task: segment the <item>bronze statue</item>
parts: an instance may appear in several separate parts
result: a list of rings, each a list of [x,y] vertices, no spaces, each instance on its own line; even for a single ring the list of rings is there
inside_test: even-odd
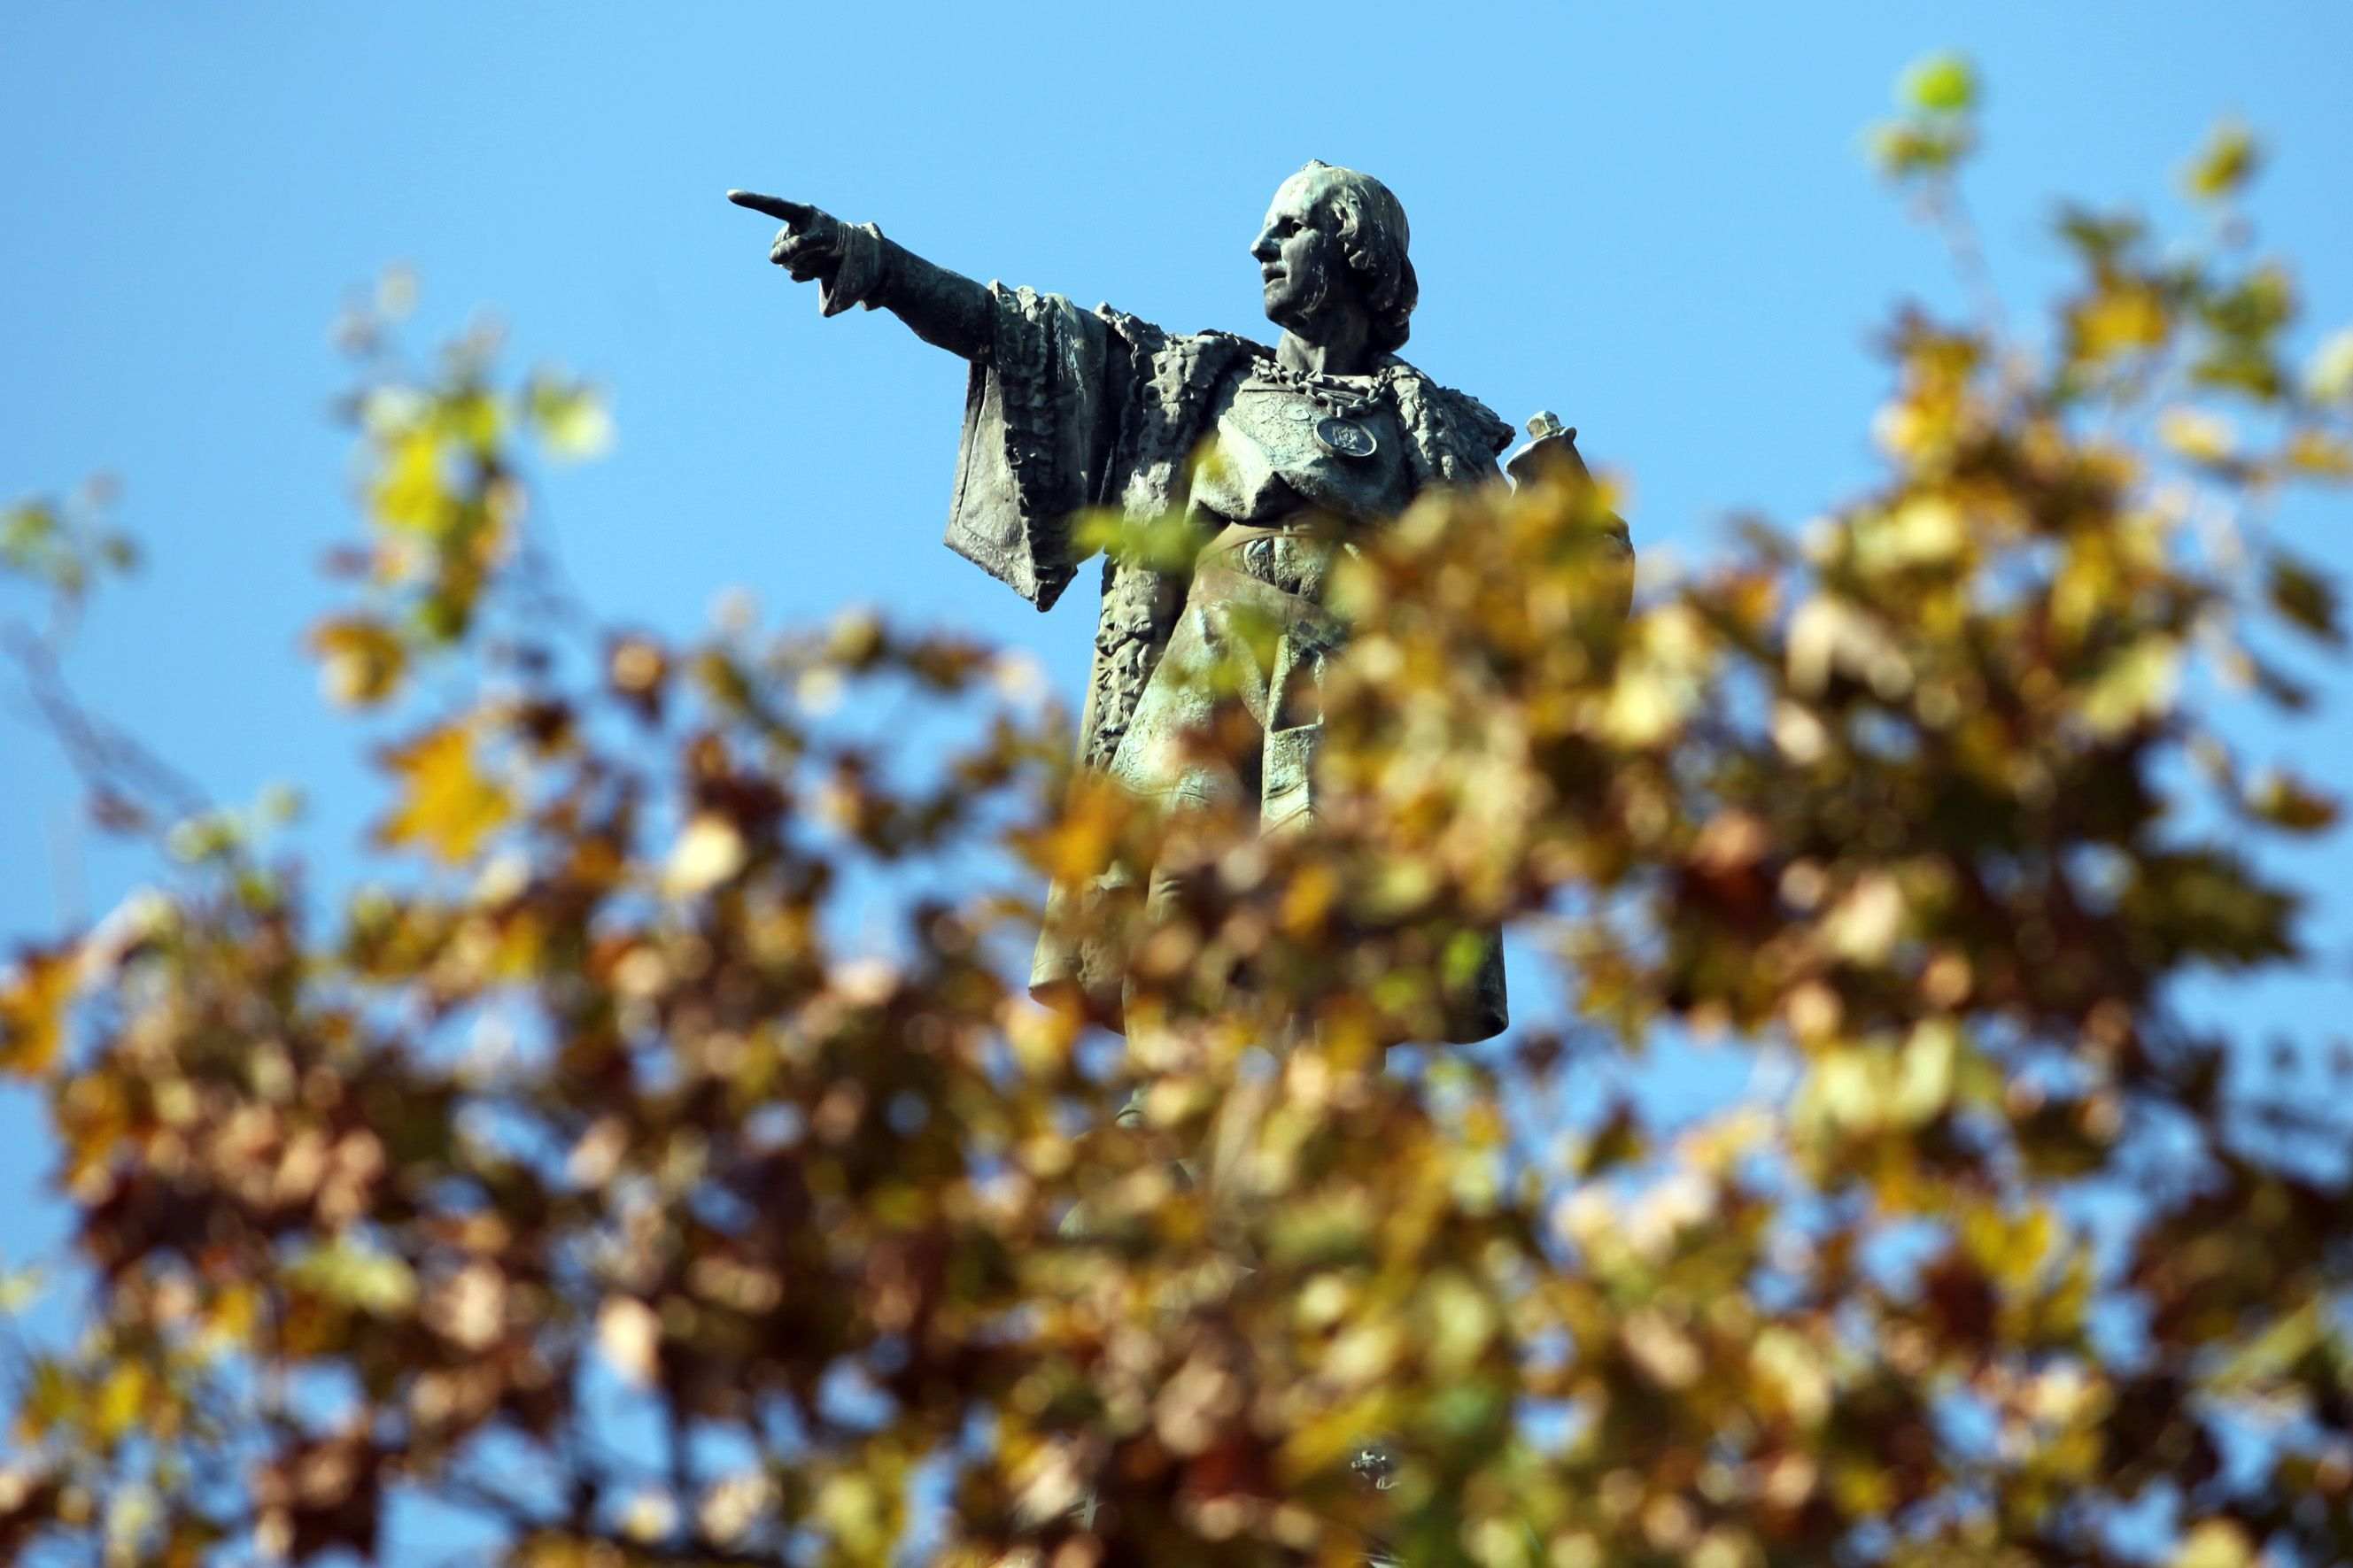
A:
[[[824,315],[859,305],[892,310],[921,337],[971,362],[969,390],[945,542],[1043,610],[1057,600],[1083,558],[1069,524],[1082,509],[1112,506],[1138,520],[1185,512],[1208,538],[1187,575],[1116,559],[1106,563],[1081,760],[1169,808],[1257,799],[1263,830],[1272,833],[1314,811],[1319,675],[1346,631],[1321,605],[1324,575],[1351,532],[1398,513],[1426,486],[1492,480],[1512,429],[1475,398],[1435,383],[1398,357],[1419,295],[1405,212],[1385,184],[1358,172],[1314,161],[1280,185],[1250,252],[1261,267],[1266,316],[1282,330],[1274,349],[1224,331],[1176,334],[1108,307],[1084,312],[1064,297],[978,283],[913,255],[871,225],[847,225],[807,205],[736,190],[729,200],[784,222],[769,257],[798,280],[818,280]],[[1091,896],[1142,888],[1147,910],[1177,891],[1170,868],[1113,868],[1095,889],[1057,889],[1030,981],[1035,993],[1076,986],[1098,1018],[1120,1026],[1124,963],[1098,922],[1067,917]],[[1253,671],[1242,693],[1259,734],[1250,754],[1206,761],[1182,742],[1208,715],[1208,667],[1240,658]],[[1500,1032],[1507,1018],[1499,936],[1490,933],[1483,963],[1444,1004],[1443,1038],[1469,1042]],[[1536,439],[1511,464],[1515,478],[1539,461],[1577,461],[1571,431],[1545,415],[1530,424]],[[1235,635],[1237,624],[1282,628],[1275,638]]]

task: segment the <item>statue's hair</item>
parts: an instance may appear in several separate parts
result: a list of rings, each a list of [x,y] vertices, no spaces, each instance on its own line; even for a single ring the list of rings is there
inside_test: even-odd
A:
[[[1314,199],[1317,209],[1335,221],[1344,256],[1373,320],[1371,341],[1380,350],[1392,353],[1409,341],[1410,315],[1418,304],[1419,282],[1409,256],[1409,228],[1403,206],[1394,194],[1377,179],[1356,170],[1310,159],[1299,174],[1320,174]]]

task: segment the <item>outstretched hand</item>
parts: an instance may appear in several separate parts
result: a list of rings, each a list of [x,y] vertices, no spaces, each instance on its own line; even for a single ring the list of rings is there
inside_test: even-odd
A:
[[[785,268],[796,280],[805,281],[828,276],[839,260],[839,221],[812,205],[773,195],[738,189],[726,193],[730,202],[776,219],[786,226],[773,240],[768,259]]]
[[[808,205],[791,201],[781,197],[742,189],[730,189],[726,197],[733,204],[764,214],[794,227],[805,226],[814,217],[820,216],[818,209]]]

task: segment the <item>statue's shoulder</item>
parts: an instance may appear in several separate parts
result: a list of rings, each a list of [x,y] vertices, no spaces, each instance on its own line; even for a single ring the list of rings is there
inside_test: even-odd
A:
[[[1514,437],[1514,427],[1477,397],[1466,392],[1442,384],[1405,361],[1391,359],[1398,407],[1418,438],[1450,447],[1466,459],[1482,458],[1490,463],[1510,446]]]
[[[1238,334],[1217,330],[1176,333],[1148,321],[1103,304],[1098,306],[1094,314],[1137,355],[1150,357],[1167,355],[1221,369],[1256,359],[1271,359],[1271,348]]]

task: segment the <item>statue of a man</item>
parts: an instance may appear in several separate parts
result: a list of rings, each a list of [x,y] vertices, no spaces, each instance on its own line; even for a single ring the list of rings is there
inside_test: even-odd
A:
[[[769,257],[798,280],[818,280],[823,313],[881,306],[972,367],[945,542],[1043,610],[1056,601],[1083,560],[1070,521],[1087,507],[1115,507],[1138,521],[1187,513],[1207,537],[1189,575],[1114,559],[1106,564],[1080,760],[1170,809],[1255,798],[1269,832],[1314,812],[1319,676],[1346,631],[1321,605],[1327,567],[1351,533],[1398,513],[1424,487],[1493,479],[1512,429],[1476,399],[1435,383],[1398,357],[1419,295],[1404,210],[1384,184],[1357,171],[1312,162],[1279,187],[1250,251],[1261,268],[1265,313],[1282,331],[1275,348],[1220,331],[1176,334],[1105,306],[1088,313],[1060,296],[980,284],[915,256],[869,225],[849,225],[807,205],[738,190],[729,199],[784,222]],[[1120,1026],[1124,957],[1101,933],[1116,926],[1069,916],[1103,889],[1057,889],[1030,981],[1038,994],[1076,986],[1098,1018]],[[1500,942],[1491,932],[1484,962],[1443,1004],[1443,1038],[1469,1042],[1500,1032],[1507,1020]],[[1205,669],[1238,668],[1258,741],[1250,754],[1207,759],[1191,744],[1214,700]],[[1146,907],[1176,892],[1170,868],[1113,868],[1105,884],[1143,882]],[[1573,440],[1546,416],[1535,444],[1575,462]]]

